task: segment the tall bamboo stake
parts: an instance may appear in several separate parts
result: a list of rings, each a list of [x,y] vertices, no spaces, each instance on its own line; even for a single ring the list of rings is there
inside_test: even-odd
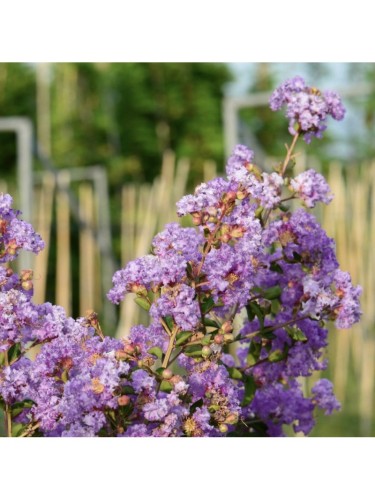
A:
[[[45,172],[43,176],[41,188],[39,194],[39,207],[36,226],[38,232],[42,237],[45,244],[45,249],[35,257],[34,264],[34,301],[37,303],[42,303],[46,301],[46,289],[48,270],[48,263],[53,210],[53,204],[55,185],[55,177],[49,172]]]
[[[84,316],[88,310],[94,310],[95,284],[95,243],[92,234],[88,227],[83,227],[80,231],[79,239],[80,257],[80,265],[79,269],[80,277],[79,281],[80,293],[79,299],[80,307],[80,315]],[[94,202],[92,185],[83,182],[79,187],[80,218],[93,228],[94,223]]]
[[[67,315],[71,316],[71,274],[70,241],[70,209],[68,193],[64,190],[68,188],[70,181],[70,175],[68,169],[60,172],[57,180],[59,189],[56,196],[57,238],[57,252],[56,275],[56,303],[64,307],[66,311]]]

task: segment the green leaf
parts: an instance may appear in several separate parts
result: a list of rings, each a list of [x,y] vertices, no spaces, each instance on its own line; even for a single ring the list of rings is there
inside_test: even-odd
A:
[[[286,355],[287,354],[283,351],[279,349],[277,349],[269,354],[268,358],[269,362],[277,362],[282,360],[285,359]]]
[[[295,251],[293,251],[293,256],[295,260],[295,261],[300,262],[302,261],[302,258],[300,254],[299,254]]]
[[[245,393],[242,402],[241,401],[241,406],[246,406],[251,403],[254,397],[256,390],[256,385],[253,377],[251,376],[246,376],[244,386],[245,384]]]
[[[147,299],[143,297],[136,297],[135,299],[134,297],[134,302],[143,309],[147,311],[149,311],[151,305],[148,299]]]
[[[278,285],[266,289],[263,293],[263,297],[269,300],[272,300],[278,298],[281,294],[282,290],[280,286]]]
[[[198,408],[202,407],[203,403],[203,399],[201,398],[191,405],[190,410],[190,412],[191,416],[194,412],[196,408]]]
[[[201,309],[203,314],[206,314],[213,308],[214,304],[214,299],[211,297],[208,298],[203,300],[201,304]]]
[[[187,262],[186,269],[188,277],[192,278],[193,276],[193,270],[190,262]]]
[[[260,206],[255,210],[255,214],[254,214],[256,218],[260,218],[264,209],[262,209],[264,208]]]
[[[190,357],[201,357],[202,355],[202,346],[198,344],[197,345],[193,345],[189,346],[184,350],[184,354]]]
[[[277,299],[275,299],[271,301],[271,312],[273,315],[277,315],[279,312],[281,308],[281,305],[279,300]]]
[[[170,381],[166,380],[162,380],[161,384],[160,385],[160,390],[164,392],[171,392],[174,386],[173,385]]]
[[[237,380],[242,380],[243,376],[243,375],[237,368],[233,367],[226,367],[229,374],[230,378]]]
[[[21,413],[25,408],[30,408],[36,403],[30,399],[26,399],[20,402],[17,402],[11,405],[11,412],[13,417],[15,417]]]
[[[20,357],[21,353],[21,344],[19,343],[17,343],[10,347],[10,348],[8,351],[8,362],[11,364],[16,361]]]
[[[183,344],[184,343],[191,337],[192,333],[191,331],[180,331],[176,336],[176,340],[175,345],[178,346]]]
[[[283,270],[281,266],[276,262],[272,262],[270,266],[270,270],[274,272],[276,272],[280,274],[283,274]]]
[[[134,388],[133,387],[129,385],[126,385],[121,388],[122,393],[126,395],[130,394],[134,394],[135,392]]]
[[[204,345],[208,345],[212,343],[212,336],[210,335],[205,335],[201,340],[201,344]]]
[[[172,316],[166,316],[163,318],[169,329],[172,331],[174,327],[174,323],[173,318]]]
[[[156,346],[151,348],[148,351],[149,354],[154,355],[159,359],[161,360],[163,356],[163,352],[161,348]]]
[[[13,423],[12,426],[12,435],[13,437],[17,437],[21,435],[24,430],[26,426],[24,424],[20,423]]]
[[[291,327],[285,327],[285,329],[290,337],[294,340],[297,341],[307,341],[307,337],[306,336],[302,330],[295,326]]]
[[[281,204],[280,203],[279,208],[280,210],[284,212],[288,212],[289,208],[288,206]]]
[[[220,326],[217,321],[215,321],[209,318],[204,318],[204,322],[203,320],[205,326],[212,327],[219,329],[220,327]]]
[[[260,306],[257,303],[251,302],[246,306],[249,321],[253,320],[255,316],[258,318],[260,325],[260,329],[263,329],[264,325],[264,312]]]
[[[61,379],[65,384],[69,379],[69,371],[67,370],[63,370],[62,374],[61,375]]]
[[[247,365],[251,366],[255,364],[259,359],[260,354],[261,350],[261,344],[256,342],[251,342],[249,348],[247,358]]]

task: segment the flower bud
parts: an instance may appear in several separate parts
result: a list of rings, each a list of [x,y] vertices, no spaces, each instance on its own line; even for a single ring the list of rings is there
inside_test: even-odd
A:
[[[202,223],[202,215],[199,213],[195,213],[193,214],[192,215],[192,220],[193,224],[198,226],[199,225]]]
[[[219,427],[219,431],[222,433],[226,433],[228,430],[228,426],[225,424],[220,424]]]
[[[212,351],[210,347],[208,346],[203,346],[202,351],[202,357],[206,358],[210,356],[212,353]]]
[[[95,394],[100,394],[104,391],[105,387],[100,381],[99,378],[95,378],[93,379],[92,380],[92,389]]]
[[[134,348],[136,354],[140,354],[142,351],[142,349],[140,345],[138,344],[136,344],[135,343]]]
[[[231,238],[230,234],[226,233],[224,234],[220,237],[220,238],[223,243],[228,243],[231,239]]]
[[[233,202],[235,201],[237,197],[237,193],[233,191],[229,191],[223,195],[223,201],[226,202]]]
[[[143,366],[149,367],[149,368],[153,366],[155,363],[155,359],[153,357],[149,356],[145,356],[142,361],[143,361]]]
[[[135,349],[133,345],[131,344],[126,344],[123,349],[124,352],[129,355],[133,355],[135,353]]]
[[[233,334],[229,333],[228,334],[224,334],[224,338],[225,342],[230,342],[234,340],[234,338]]]
[[[120,361],[121,360],[127,360],[129,356],[127,353],[121,350],[117,350],[115,354],[115,358]]]
[[[139,296],[147,296],[147,291],[146,286],[134,283],[130,285],[130,292],[137,294]]]
[[[163,370],[162,375],[163,379],[168,380],[170,380],[173,376],[173,374],[171,370],[167,368]]]
[[[234,226],[231,231],[231,233],[230,233],[233,238],[239,238],[243,237],[243,236],[246,231],[244,227],[240,226]]]
[[[21,287],[22,285],[22,287],[25,291],[29,291],[33,289],[33,285],[32,281],[28,280],[27,281],[23,281]]]
[[[20,273],[20,277],[22,281],[27,281],[32,280],[33,276],[33,271],[28,269],[26,270],[22,270]]]
[[[235,413],[230,413],[226,419],[225,420],[225,424],[235,425],[238,421],[238,415]]]
[[[216,334],[214,338],[214,342],[219,345],[223,343],[224,341],[224,335],[220,334]]]
[[[242,200],[248,196],[248,194],[246,190],[241,190],[237,191],[236,195],[238,200]]]
[[[131,401],[129,396],[127,395],[123,395],[119,397],[117,401],[120,407],[121,406],[125,406],[129,404],[130,402]]]
[[[225,334],[231,333],[233,331],[233,327],[232,322],[228,321],[225,321],[221,326],[221,331]]]

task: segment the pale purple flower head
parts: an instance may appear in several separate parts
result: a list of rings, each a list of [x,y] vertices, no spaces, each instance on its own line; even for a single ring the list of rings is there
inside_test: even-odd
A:
[[[321,202],[328,204],[332,201],[333,195],[330,190],[330,188],[323,176],[312,169],[310,169],[293,178],[290,183],[291,187],[308,208],[313,208],[317,202]]]
[[[289,132],[295,136],[297,128],[303,134],[305,142],[309,143],[314,136],[318,138],[322,138],[322,133],[326,128],[326,119],[329,115],[336,120],[342,120],[345,114],[345,109],[342,104],[340,97],[334,92],[329,91],[322,93],[316,88],[307,86],[303,78],[297,76],[281,84],[273,93],[270,99],[270,108],[275,111],[286,105],[286,116],[289,120]]]
[[[326,379],[321,379],[317,381],[311,391],[313,395],[312,400],[317,406],[324,410],[326,415],[330,414],[335,410],[340,410],[341,406],[333,393],[333,386],[332,382]]]
[[[44,243],[39,234],[36,233],[30,224],[18,218],[21,212],[16,211],[11,208],[13,200],[9,194],[0,193],[0,263],[8,262],[15,259],[21,249],[37,253],[44,248]]]

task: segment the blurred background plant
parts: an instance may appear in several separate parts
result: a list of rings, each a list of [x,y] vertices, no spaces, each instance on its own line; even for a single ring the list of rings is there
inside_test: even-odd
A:
[[[336,239],[341,267],[351,272],[354,283],[360,283],[364,288],[362,303],[364,314],[361,324],[349,332],[332,332],[329,350],[330,366],[326,375],[333,380],[344,411],[318,422],[313,436],[374,436],[375,320],[372,303],[375,290],[375,273],[372,255],[375,231],[373,192],[375,185],[375,64],[165,63],[52,63],[36,64],[0,63],[0,119],[13,116],[31,119],[40,154],[34,151],[33,223],[48,244],[48,249],[35,259],[35,301],[49,301],[62,305],[74,316],[85,314],[87,309],[94,309],[99,313],[108,334],[125,335],[132,324],[144,320],[128,297],[119,312],[104,306],[110,274],[129,260],[147,253],[153,236],[165,223],[177,220],[174,210],[175,202],[198,183],[224,171],[228,130],[223,117],[224,101],[272,91],[283,80],[299,74],[318,88],[337,90],[350,87],[354,91],[343,101],[348,111],[343,123],[330,123],[323,142],[316,140],[299,155],[296,169],[315,168],[326,175],[335,195],[334,203],[319,214],[327,233]],[[255,107],[241,106],[236,116],[237,140],[254,149],[263,166],[268,170],[283,155],[288,136],[286,121],[280,113],[273,113],[265,104]],[[0,132],[0,190],[10,192],[17,202],[18,190],[16,177],[17,145],[13,132]],[[108,225],[103,217],[104,198],[108,201]],[[110,247],[99,244],[104,239],[111,239]]]

